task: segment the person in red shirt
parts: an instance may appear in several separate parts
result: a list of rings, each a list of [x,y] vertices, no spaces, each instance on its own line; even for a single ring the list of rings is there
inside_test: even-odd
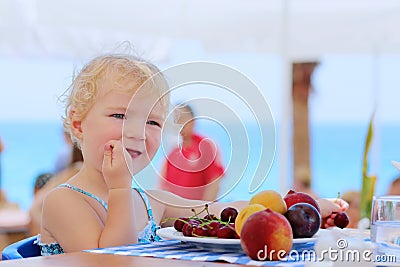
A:
[[[161,185],[161,189],[169,191],[182,197],[190,199],[207,200],[212,201],[217,199],[218,195],[220,181],[224,173],[224,167],[220,159],[220,154],[218,148],[214,142],[208,138],[200,135],[194,132],[195,120],[193,112],[191,107],[187,105],[180,105],[175,109],[178,114],[177,123],[183,126],[180,131],[182,139],[182,144],[172,150],[167,157],[162,173]]]

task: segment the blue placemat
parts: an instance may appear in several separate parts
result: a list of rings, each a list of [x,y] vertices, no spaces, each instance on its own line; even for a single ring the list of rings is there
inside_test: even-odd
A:
[[[237,252],[220,250],[212,251],[197,246],[193,243],[184,243],[178,240],[166,240],[164,241],[149,243],[144,243],[107,248],[102,248],[90,250],[85,250],[86,252],[133,256],[146,256],[150,257],[189,260],[198,261],[221,261],[238,264],[261,266],[304,266],[303,255],[310,255],[307,253],[297,253],[304,251],[313,249],[314,243],[306,243],[296,248],[296,253],[289,255],[282,261],[254,261],[244,254],[243,251]]]

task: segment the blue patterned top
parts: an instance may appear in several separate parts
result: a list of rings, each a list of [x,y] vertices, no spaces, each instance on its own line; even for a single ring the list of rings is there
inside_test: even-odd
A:
[[[150,202],[147,197],[143,190],[139,188],[133,188],[138,192],[145,204],[147,209],[148,219],[148,223],[144,229],[138,233],[138,243],[148,243],[158,241],[162,239],[156,235],[156,231],[161,227],[155,223],[151,207]],[[40,236],[39,234],[36,242],[41,248],[41,255],[44,256],[59,254],[63,254],[64,252],[63,248],[56,242],[51,243],[47,244],[41,242]],[[87,196],[91,197],[99,202],[103,206],[106,211],[108,211],[108,206],[106,202],[97,196],[90,193],[74,186],[69,184],[62,184],[58,187],[65,187],[74,190]]]

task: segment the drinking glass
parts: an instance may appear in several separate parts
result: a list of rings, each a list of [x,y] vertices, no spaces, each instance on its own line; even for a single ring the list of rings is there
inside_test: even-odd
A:
[[[371,239],[373,242],[388,243],[400,245],[400,196],[386,195],[388,196],[374,196],[372,201],[371,222]]]

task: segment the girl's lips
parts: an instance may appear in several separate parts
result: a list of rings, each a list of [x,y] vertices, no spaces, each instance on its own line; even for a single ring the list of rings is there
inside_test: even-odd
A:
[[[127,149],[128,153],[131,155],[132,159],[134,159],[138,157],[143,153],[137,150],[129,149]]]

